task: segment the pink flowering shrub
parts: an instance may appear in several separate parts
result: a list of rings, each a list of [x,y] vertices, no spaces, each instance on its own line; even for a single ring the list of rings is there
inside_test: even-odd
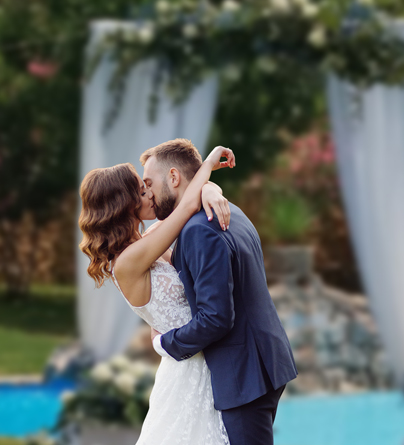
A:
[[[49,79],[53,77],[57,74],[59,67],[56,63],[44,61],[35,60],[31,60],[27,65],[27,70],[32,76],[43,79]]]
[[[308,241],[314,244],[316,248],[316,268],[326,281],[342,288],[356,291],[361,289],[360,279],[350,240],[349,230],[347,224],[339,187],[334,143],[330,134],[320,130],[308,134],[293,141],[288,149],[281,154],[278,166],[282,182],[287,183],[297,192],[306,198],[312,209],[315,216]]]
[[[280,156],[280,168],[285,179],[288,178],[292,187],[310,200],[311,205],[316,212],[325,212],[329,206],[339,203],[339,189],[336,171],[334,144],[329,134],[317,132],[313,132],[297,139],[293,141],[289,149]]]

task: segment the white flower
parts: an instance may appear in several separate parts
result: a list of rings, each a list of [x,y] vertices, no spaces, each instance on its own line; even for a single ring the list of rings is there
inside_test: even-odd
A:
[[[308,42],[313,46],[319,48],[323,47],[326,43],[326,32],[324,27],[320,25],[317,25],[310,33],[308,37]]]
[[[305,17],[309,19],[315,17],[318,13],[319,9],[317,5],[310,0],[293,0],[294,4],[300,9],[301,14]]]
[[[106,382],[110,381],[113,377],[113,372],[111,368],[108,364],[104,363],[100,363],[93,367],[90,372],[90,375],[95,381],[100,382]]]
[[[269,74],[274,72],[277,69],[276,64],[273,59],[267,56],[261,56],[256,61],[258,69],[264,72]]]
[[[121,369],[119,370],[125,369],[129,366],[131,362],[130,361],[126,356],[121,354],[122,355],[116,355],[110,359],[108,363],[114,368],[117,369]]]
[[[138,34],[139,39],[142,43],[146,44],[150,43],[153,39],[155,34],[154,32],[154,28],[152,24],[149,23],[144,25],[139,29]]]
[[[302,15],[307,18],[312,18],[318,15],[319,10],[318,6],[317,6],[313,4],[308,4],[303,8],[302,9]]]
[[[158,13],[162,14],[167,13],[170,9],[170,4],[168,1],[162,0],[158,0],[155,6],[155,7]]]
[[[64,390],[60,396],[61,400],[63,404],[66,404],[73,399],[74,399],[75,395],[75,392],[73,391],[65,390],[65,392]]]
[[[271,0],[271,6],[273,11],[279,13],[283,13],[281,14],[287,13],[291,11],[291,5],[289,0]]]
[[[224,78],[231,81],[235,81],[239,79],[241,75],[241,72],[238,66],[234,64],[228,64],[223,70],[223,74]]]
[[[237,1],[231,0],[225,0],[222,5],[223,10],[227,11],[228,12],[235,12],[239,10],[240,9],[240,5]]]
[[[131,374],[127,372],[121,372],[121,373],[117,375],[114,379],[114,383],[117,388],[124,393],[129,395],[133,394],[134,390],[134,387],[137,381],[136,377]]]
[[[183,34],[185,37],[190,39],[196,37],[199,33],[198,28],[193,24],[186,24],[183,28],[182,30]]]
[[[128,370],[133,376],[137,377],[141,377],[145,375],[153,375],[155,374],[155,370],[152,366],[148,365],[145,363],[140,361],[136,361],[129,366]]]

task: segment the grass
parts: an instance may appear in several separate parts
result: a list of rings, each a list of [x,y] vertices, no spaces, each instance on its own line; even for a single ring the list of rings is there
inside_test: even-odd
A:
[[[0,375],[21,374],[41,374],[50,353],[58,346],[73,339],[76,335],[75,328],[75,288],[71,286],[33,286],[28,297],[23,300],[5,300],[4,289],[0,289]]]
[[[6,437],[0,437],[0,445],[21,445],[25,442],[18,440]]]

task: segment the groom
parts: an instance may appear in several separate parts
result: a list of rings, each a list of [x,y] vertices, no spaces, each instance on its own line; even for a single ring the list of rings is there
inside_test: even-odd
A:
[[[229,230],[223,231],[216,217],[209,222],[203,210],[193,216],[181,231],[172,256],[172,261],[185,287],[185,293],[190,305],[193,319],[183,327],[155,337],[153,343],[160,355],[173,356],[177,361],[186,360],[202,350],[211,373],[215,409],[222,410],[222,417],[232,445],[268,445],[273,443],[273,424],[279,400],[287,382],[297,377],[297,371],[288,339],[279,319],[267,287],[260,240],[255,228],[239,208],[230,203],[231,219]],[[185,139],[175,139],[146,150],[140,159],[144,169],[144,181],[151,193],[157,218],[164,219],[171,213],[181,200],[186,189],[202,162],[200,154],[190,141]]]

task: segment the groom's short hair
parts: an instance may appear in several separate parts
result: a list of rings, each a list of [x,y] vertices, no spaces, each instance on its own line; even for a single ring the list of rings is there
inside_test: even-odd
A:
[[[169,169],[173,167],[177,168],[185,177],[190,182],[202,164],[202,158],[196,147],[187,139],[178,138],[160,144],[154,147],[148,149],[141,155],[140,160],[143,167],[149,158],[155,156],[158,162],[162,164],[165,168]]]

